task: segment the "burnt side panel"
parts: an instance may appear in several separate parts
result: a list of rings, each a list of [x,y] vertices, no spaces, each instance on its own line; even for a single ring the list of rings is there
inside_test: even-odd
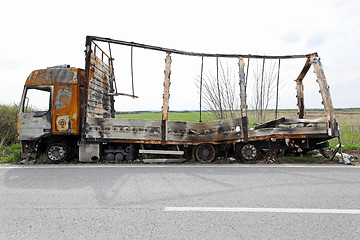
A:
[[[91,54],[90,60],[89,75],[87,97],[87,107],[86,118],[111,118],[111,109],[112,104],[111,101],[111,97],[107,94],[111,92],[110,81],[110,70],[109,66],[102,61],[98,57],[93,54]]]

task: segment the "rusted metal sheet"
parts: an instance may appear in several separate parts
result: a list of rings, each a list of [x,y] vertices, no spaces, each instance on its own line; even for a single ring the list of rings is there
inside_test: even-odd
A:
[[[84,71],[83,69],[75,68],[49,68],[47,69],[42,69],[33,71],[29,76],[26,81],[25,86],[35,85],[39,86],[40,85],[62,85],[60,84],[69,85],[83,85],[84,83]]]
[[[75,86],[70,85],[70,86],[61,85],[54,87],[53,99],[52,109],[53,107],[52,126],[52,134],[79,134],[80,130],[79,128],[80,120],[80,110],[79,87],[75,85]]]

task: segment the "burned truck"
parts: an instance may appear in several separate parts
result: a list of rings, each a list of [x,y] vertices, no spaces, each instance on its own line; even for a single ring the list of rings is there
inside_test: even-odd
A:
[[[339,136],[339,129],[335,116],[329,89],[319,57],[316,53],[301,55],[271,56],[257,55],[196,53],[92,36],[87,36],[86,43],[85,70],[63,65],[33,71],[26,80],[18,115],[18,135],[22,145],[22,158],[35,159],[39,153],[44,153],[50,162],[57,163],[78,156],[79,162],[97,162],[101,161],[116,162],[129,161],[150,155],[163,155],[167,158],[176,158],[191,159],[206,163],[212,162],[215,158],[233,156],[243,161],[252,161],[258,158],[261,152],[266,152],[268,156],[275,156],[279,150],[306,151],[328,147],[328,140]],[[241,101],[239,108],[240,117],[203,122],[168,121],[171,60],[173,54],[205,58],[237,58]],[[165,63],[162,114],[161,120],[115,118],[116,113],[114,103],[115,96],[137,97],[133,94],[124,94],[117,91],[114,69],[114,59],[110,52],[113,45],[119,45],[161,52],[165,53]],[[246,86],[247,82],[246,61],[253,58],[281,60],[299,58],[306,61],[296,81],[298,115],[294,118],[281,117],[258,125],[253,128],[249,127]],[[324,109],[324,117],[307,120],[304,105],[304,89],[303,80],[312,65],[315,73]],[[31,101],[32,95],[41,99],[38,106]],[[108,45],[109,50],[104,52],[99,43]]]

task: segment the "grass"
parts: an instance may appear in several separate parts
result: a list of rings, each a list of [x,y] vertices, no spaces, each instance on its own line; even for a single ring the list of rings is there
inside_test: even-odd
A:
[[[22,160],[20,156],[21,150],[21,146],[18,144],[13,144],[9,146],[5,146],[0,149],[0,163],[17,163],[21,161]]]
[[[172,121],[177,121],[194,122],[198,122],[200,118],[200,116],[199,112],[169,112],[168,119]],[[139,112],[141,113],[125,114],[118,114],[117,113],[116,118],[120,118],[139,119],[140,119],[161,120],[162,116],[162,112]],[[203,114],[202,112],[202,121],[206,122],[216,120],[216,118],[212,114],[208,112],[204,112]]]
[[[360,127],[349,126],[348,123],[344,122],[346,123],[340,123],[340,133],[341,141],[343,146],[343,150],[360,150]],[[330,148],[335,148],[338,144],[338,140],[336,139],[332,139],[328,142],[330,143]]]

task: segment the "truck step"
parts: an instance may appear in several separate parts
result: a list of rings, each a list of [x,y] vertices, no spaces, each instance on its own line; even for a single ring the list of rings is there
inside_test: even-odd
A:
[[[184,158],[170,158],[168,159],[143,159],[143,162],[146,163],[181,163],[187,160]]]
[[[140,148],[139,153],[148,154],[155,154],[172,155],[184,155],[184,151],[165,150],[153,150],[141,149]]]

